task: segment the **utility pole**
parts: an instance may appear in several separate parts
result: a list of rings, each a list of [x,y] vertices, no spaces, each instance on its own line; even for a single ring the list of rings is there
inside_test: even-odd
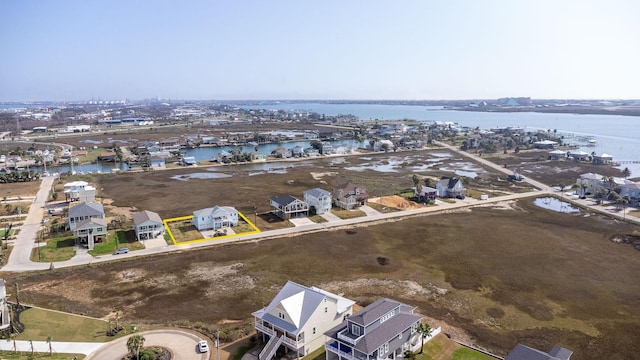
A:
[[[219,330],[217,330],[216,333],[216,340],[215,344],[217,356],[217,360],[220,360],[219,342]]]

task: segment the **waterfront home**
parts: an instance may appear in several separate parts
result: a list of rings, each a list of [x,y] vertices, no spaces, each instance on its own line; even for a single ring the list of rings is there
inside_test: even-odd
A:
[[[116,161],[117,157],[117,155],[116,153],[112,151],[107,151],[109,152],[102,152],[98,155],[97,160],[99,161],[108,162],[112,162]]]
[[[604,176],[596,173],[586,173],[580,175],[575,183],[578,185],[578,190],[580,195],[584,196],[588,194],[596,194],[597,190],[605,188],[603,181]]]
[[[321,145],[320,153],[323,155],[329,155],[333,154],[333,147],[331,143],[327,142],[323,142]]]
[[[607,165],[611,164],[613,160],[613,156],[605,153],[603,153],[599,155],[595,154],[592,157],[592,163],[598,165]]]
[[[193,214],[193,221],[195,226],[199,231],[206,230],[217,229],[236,226],[238,223],[238,212],[235,208],[228,206],[215,206],[213,207],[195,211]]]
[[[558,147],[559,146],[558,142],[550,140],[540,140],[542,141],[537,141],[533,143],[535,149],[553,149]]]
[[[527,346],[522,344],[517,344],[515,348],[510,352],[504,360],[570,360],[571,356],[574,353],[570,350],[559,346],[555,346],[552,350],[547,353]]]
[[[302,157],[304,154],[304,149],[302,146],[298,145],[291,149],[292,156],[295,157]]]
[[[101,242],[107,237],[107,224],[104,218],[94,217],[96,218],[87,218],[76,223],[76,227],[73,229],[73,233],[76,238],[76,244],[86,244],[88,250],[94,250],[94,244]]]
[[[150,159],[150,167],[153,169],[162,169],[166,168],[166,161],[164,157],[158,156],[151,156]]]
[[[326,213],[330,211],[332,206],[332,202],[331,193],[325,190],[318,188],[308,190],[304,191],[303,196],[304,196],[304,200],[309,206],[309,208],[313,207],[315,214],[322,214]]]
[[[197,165],[197,161],[196,161],[195,157],[191,156],[183,156],[180,162],[182,165],[186,166],[190,166]]]
[[[96,189],[87,182],[85,181],[73,181],[75,182],[70,182],[63,185],[63,192],[65,195],[65,201],[70,202],[76,201],[85,202],[91,202],[95,201]]]
[[[291,158],[292,154],[290,150],[281,147],[272,151],[272,153],[275,157],[280,158]]]
[[[465,196],[466,190],[463,185],[461,180],[456,177],[442,177],[436,184],[437,194],[439,197],[450,198],[457,198]]]
[[[404,351],[417,351],[421,346],[421,334],[417,331],[422,317],[414,313],[415,308],[397,301],[386,298],[381,298],[349,317],[339,325],[326,332],[327,340],[325,347],[327,360],[393,359],[403,358]],[[436,329],[432,333],[432,337],[441,330]]]
[[[368,198],[368,195],[366,189],[350,182],[341,182],[340,179],[334,187],[333,192],[334,203],[336,207],[349,210],[365,205]]]
[[[638,183],[628,180],[624,180],[624,184],[620,185],[620,196],[625,197],[623,196],[628,196],[632,202],[632,203],[637,204],[640,196],[640,182]]]
[[[8,329],[11,324],[9,305],[7,301],[6,284],[5,279],[0,279],[0,330]]]
[[[262,153],[255,151],[250,154],[252,163],[253,162],[266,162],[266,155]]]
[[[555,160],[566,159],[567,155],[568,154],[564,151],[560,150],[553,150],[548,153],[548,160]]]
[[[139,241],[154,238],[163,235],[165,231],[165,228],[162,220],[158,214],[154,212],[145,210],[133,214],[133,225],[136,236]]]
[[[579,150],[574,150],[576,151],[571,151],[568,153],[568,157],[576,161],[584,161],[588,159],[591,155],[589,153]]]
[[[296,197],[289,195],[285,195],[283,196],[272,196],[271,201],[272,213],[277,216],[284,220],[287,220],[293,217],[304,216],[308,215],[309,206],[306,202],[296,198]]]
[[[339,324],[353,313],[353,301],[315,287],[308,287],[288,281],[267,306],[253,313],[254,319],[254,326],[258,335],[266,344],[258,356],[259,360],[267,360],[272,358],[281,346],[287,351],[293,351],[298,358],[305,356],[324,345],[324,333]]]
[[[96,203],[90,203],[84,202],[69,208],[68,215],[68,225],[70,230],[75,230],[79,223],[85,220],[94,218],[105,219],[105,214],[104,209],[102,204]]]

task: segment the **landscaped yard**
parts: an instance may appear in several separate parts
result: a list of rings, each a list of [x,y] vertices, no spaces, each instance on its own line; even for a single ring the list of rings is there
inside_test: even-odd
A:
[[[45,242],[37,242],[35,247],[32,252],[31,259],[33,261],[50,262],[65,261],[71,259],[76,253],[74,246],[76,238],[72,235],[67,235],[65,236],[52,238]]]
[[[319,215],[311,215],[313,216],[308,216],[308,219],[314,222],[315,223],[324,223],[328,221],[323,217]]]
[[[134,230],[110,230],[105,241],[94,244],[94,249],[88,252],[92,255],[109,254],[114,252],[117,248],[127,247],[130,251],[144,249],[144,245],[137,240]]]
[[[0,359],[5,360],[33,360],[37,359],[58,360],[64,360],[75,359],[80,360],[85,358],[85,354],[70,354],[58,353],[54,352],[51,356],[49,353],[36,353],[32,354],[30,353],[20,352],[16,353],[12,351],[0,351]]]
[[[125,330],[118,332],[120,333],[113,337],[106,336],[106,333],[109,329],[109,322],[102,320],[53,311],[36,308],[31,308],[20,313],[20,320],[25,326],[24,331],[16,337],[16,340],[32,340],[45,341],[50,335],[54,341],[75,342],[107,342],[130,333],[131,325],[120,324]]]

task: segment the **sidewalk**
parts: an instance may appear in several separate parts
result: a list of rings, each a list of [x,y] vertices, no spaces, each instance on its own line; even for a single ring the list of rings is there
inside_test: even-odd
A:
[[[90,354],[99,348],[105,343],[74,342],[59,342],[51,341],[51,348],[54,353],[84,354],[86,355]],[[15,340],[17,351],[24,353],[31,353],[31,345],[29,341],[21,340]],[[45,353],[49,353],[49,344],[45,341],[33,341],[33,348],[35,352]],[[0,350],[10,351],[14,351],[14,346],[13,341],[8,340],[0,340]]]

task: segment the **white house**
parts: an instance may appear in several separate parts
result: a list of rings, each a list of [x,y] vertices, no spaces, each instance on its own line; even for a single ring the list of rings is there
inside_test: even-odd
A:
[[[325,190],[318,188],[307,190],[304,193],[304,200],[309,206],[309,208],[314,207],[316,214],[322,214],[326,213],[330,211],[332,206],[332,198],[331,193]]]
[[[235,208],[228,206],[215,206],[213,207],[195,211],[193,221],[197,229],[201,231],[204,230],[217,229],[235,226],[238,224],[238,212]]]
[[[133,224],[137,239],[140,241],[141,240],[151,239],[164,234],[165,230],[162,219],[160,218],[159,214],[149,211],[145,210],[140,212],[133,214]]]
[[[602,180],[603,180],[604,176],[596,173],[586,173],[579,176],[576,182],[578,186],[578,190],[582,196],[589,194],[596,194],[597,190],[604,187]]]
[[[95,242],[102,242],[106,238],[107,232],[107,224],[104,218],[94,217],[96,218],[88,218],[77,222],[73,233],[76,238],[77,243],[85,244],[89,250],[93,250]]]
[[[337,326],[353,313],[353,301],[315,287],[308,287],[288,281],[270,303],[265,307],[253,313],[255,328],[258,334],[266,344],[259,356],[259,360],[268,360],[272,358],[280,347],[284,346],[286,351],[295,351],[300,358],[323,346],[325,341],[324,333]]]
[[[436,184],[437,195],[440,197],[446,197],[451,198],[456,197],[460,197],[465,195],[466,191],[460,179],[455,177],[443,177]]]
[[[77,201],[86,202],[91,202],[95,201],[96,189],[85,181],[75,181],[68,183],[64,184],[64,190],[65,198],[67,202]]]
[[[6,284],[4,279],[0,279],[0,330],[7,329],[11,325],[10,318],[10,313],[8,303],[7,304]]]

